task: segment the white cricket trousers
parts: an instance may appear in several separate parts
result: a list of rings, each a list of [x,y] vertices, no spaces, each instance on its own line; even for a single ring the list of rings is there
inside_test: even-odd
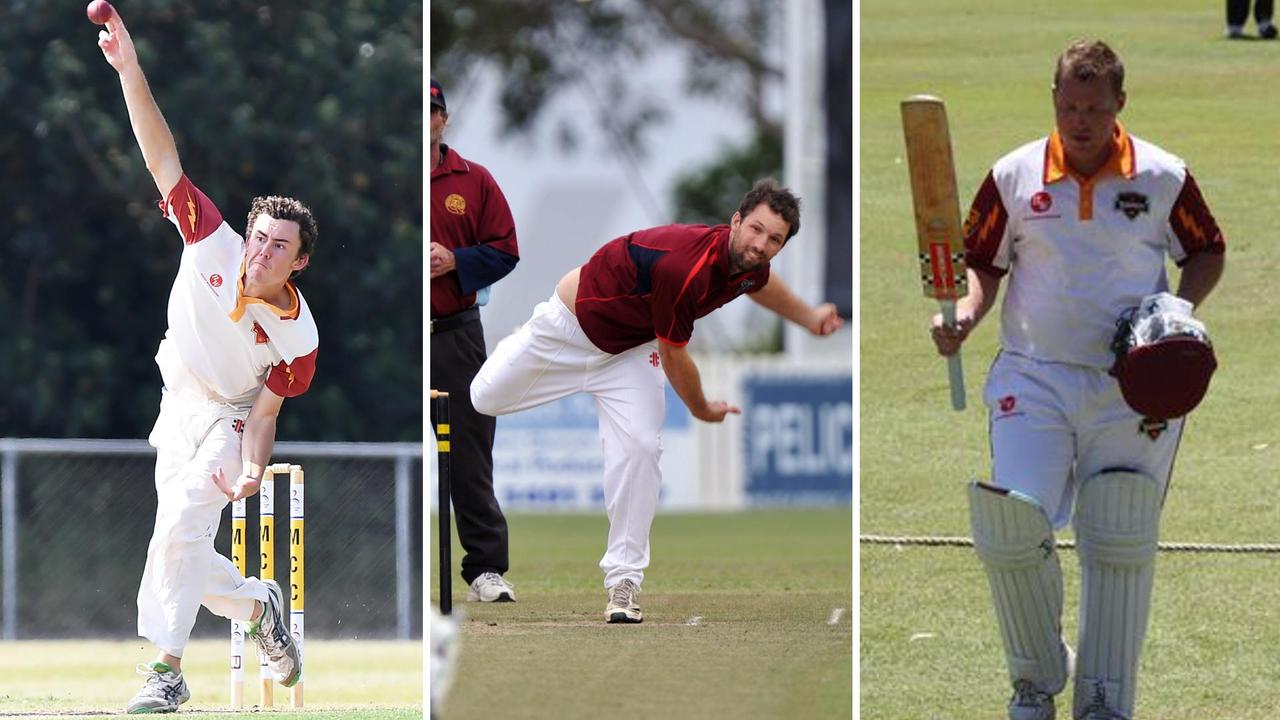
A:
[[[157,450],[155,480],[158,502],[156,521],[138,594],[138,633],[164,652],[181,658],[201,604],[214,613],[230,619],[249,620],[257,601],[268,601],[266,586],[256,579],[245,579],[230,560],[216,553],[214,540],[227,499],[210,479],[219,466],[230,480],[241,474],[241,427],[248,410],[214,403],[187,392],[164,392],[160,413],[149,440]]]
[[[615,355],[601,351],[586,338],[575,316],[553,292],[551,299],[536,306],[532,316],[517,332],[501,341],[477,374],[471,386],[471,399],[477,412],[497,416],[525,410],[584,391],[595,397],[604,459],[603,484],[606,511],[610,526],[606,551],[600,562],[606,589],[628,578],[639,586],[649,562],[649,531],[658,506],[660,483],[661,428],[665,409],[665,374],[659,366],[656,340]]]
[[[1072,517],[1077,489],[1082,481],[1107,470],[1125,470],[1144,474],[1160,483],[1162,493],[1166,492],[1183,426],[1183,418],[1153,423],[1127,407],[1116,380],[1105,370],[1070,364],[1043,362],[1005,351],[1000,353],[990,370],[983,397],[989,411],[994,484],[1032,497],[1042,506],[1055,528],[1063,528]]]

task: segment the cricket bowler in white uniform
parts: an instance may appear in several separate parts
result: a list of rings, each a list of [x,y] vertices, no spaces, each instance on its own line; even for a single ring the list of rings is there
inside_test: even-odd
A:
[[[157,517],[138,594],[138,632],[160,650],[155,662],[138,667],[146,682],[126,708],[129,713],[173,712],[190,697],[180,664],[200,605],[223,617],[249,621],[249,631],[279,682],[292,687],[302,674],[302,660],[282,615],[283,595],[277,583],[242,577],[230,560],[215,552],[214,539],[225,504],[255,493],[274,444],[276,419],[284,399],[304,393],[313,377],[319,336],[305,300],[289,278],[307,266],[316,236],[316,224],[307,208],[295,200],[272,196],[254,200],[244,238],[230,228],[211,201],[184,175],[173,137],[150,92],[131,39],[118,14],[113,16],[98,39],[107,62],[118,72],[132,127],[147,165],[162,196],[161,209],[176,226],[184,243],[179,268],[168,302],[168,329],[155,357],[165,384],[159,416],[149,439],[157,451],[155,478],[158,501]]]
[[[1176,295],[1199,307],[1223,273],[1225,241],[1183,161],[1132,135],[1116,120],[1125,103],[1122,61],[1102,42],[1071,44],[1058,59],[1052,92],[1057,131],[999,159],[977,192],[964,232],[971,292],[960,304],[954,329],[935,316],[931,333],[941,355],[952,355],[993,304],[1002,278],[1009,277],[1001,313],[1000,352],[990,371],[983,398],[989,410],[993,476],[991,483],[971,483],[968,491],[975,547],[987,573],[1014,691],[1008,710],[1010,720],[1048,720],[1055,717],[1054,697],[1066,687],[1071,652],[1061,636],[1062,578],[1053,531],[1073,521],[1083,577],[1072,718],[1096,720],[1133,717],[1138,663],[1149,612],[1160,513],[1184,419],[1146,417],[1129,408],[1109,370],[1115,360],[1110,346],[1122,313],[1167,288],[1166,257],[1182,268]]]
[[[604,461],[603,486],[610,528],[606,550],[600,562],[608,599],[604,616],[609,623],[640,623],[643,618],[637,598],[649,560],[649,532],[659,501],[661,437],[667,379],[696,419],[716,423],[740,409],[723,401],[709,401],[703,394],[698,368],[686,348],[696,320],[745,293],[762,306],[822,337],[833,333],[844,323],[830,302],[814,308],[792,293],[783,280],[770,272],[770,261],[799,229],[799,202],[788,190],[767,179],[759,181],[743,199],[728,226],[671,225],[637,231],[604,244],[587,263],[566,273],[549,299],[535,307],[532,318],[514,334],[502,340],[471,383],[471,399],[478,412],[497,416],[531,408],[583,391],[596,399]]]

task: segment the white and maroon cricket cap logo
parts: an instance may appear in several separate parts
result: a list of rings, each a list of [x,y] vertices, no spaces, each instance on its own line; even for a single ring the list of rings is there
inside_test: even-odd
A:
[[[1033,195],[1030,201],[1030,206],[1033,211],[1038,214],[1046,212],[1052,208],[1052,197],[1047,191],[1040,191]]]

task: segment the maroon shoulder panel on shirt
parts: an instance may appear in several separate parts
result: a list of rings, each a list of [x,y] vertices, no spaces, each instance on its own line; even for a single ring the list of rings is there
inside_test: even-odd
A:
[[[1225,253],[1225,240],[1192,175],[1188,170],[1179,194],[1171,209],[1169,223],[1188,257],[1199,252]]]
[[[508,203],[496,181],[485,167],[463,158],[454,150],[445,148],[443,161],[431,172],[431,188],[430,240],[451,250],[486,245],[510,255],[519,257],[513,217]],[[431,317],[440,317],[453,314],[475,305],[476,293],[462,294],[455,272],[431,280]]]
[[[1001,198],[992,171],[989,172],[975,195],[968,215],[963,226],[963,233],[966,261],[969,267],[981,270],[1001,278],[1008,270],[994,266],[994,260],[1004,234],[1008,219],[1008,214]]]
[[[193,244],[212,234],[223,222],[219,211],[209,198],[192,183],[184,173],[164,202],[177,219],[180,232],[185,244]]]
[[[691,339],[694,321],[746,292],[756,290],[768,281],[768,264],[750,272],[730,275],[727,249],[729,226],[669,225],[635,232],[605,244],[582,269],[575,307],[580,325],[590,341],[603,351],[616,354],[658,338],[680,347]]]
[[[277,395],[287,398],[300,396],[308,390],[314,376],[316,367],[317,348],[306,355],[297,357],[291,363],[279,362],[270,369],[266,382],[267,387]]]

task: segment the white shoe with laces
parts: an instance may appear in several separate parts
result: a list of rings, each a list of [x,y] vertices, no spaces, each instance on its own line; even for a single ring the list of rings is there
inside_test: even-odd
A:
[[[182,674],[173,672],[167,664],[158,661],[148,664],[138,664],[137,673],[145,677],[144,685],[125,708],[127,714],[169,713],[177,711],[180,705],[188,701],[191,696]]]
[[[515,602],[516,598],[513,586],[500,575],[494,572],[485,572],[470,583],[467,602]]]
[[[641,589],[632,581],[628,579],[619,582],[608,589],[609,598],[605,613],[606,621],[610,623],[640,623],[644,620],[640,607],[635,600]]]

